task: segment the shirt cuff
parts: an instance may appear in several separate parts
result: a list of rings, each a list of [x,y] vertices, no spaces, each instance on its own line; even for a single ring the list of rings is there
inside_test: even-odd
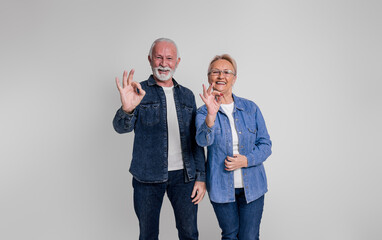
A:
[[[203,172],[196,172],[196,179],[195,179],[196,181],[205,182],[206,180],[206,174]]]
[[[135,108],[131,114],[128,113],[123,110],[122,107],[118,110],[118,113],[117,113],[120,118],[125,119],[130,119],[134,116],[135,110]]]

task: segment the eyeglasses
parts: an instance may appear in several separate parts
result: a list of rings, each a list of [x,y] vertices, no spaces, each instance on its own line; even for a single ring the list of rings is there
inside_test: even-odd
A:
[[[224,76],[226,76],[232,74],[233,76],[237,75],[231,70],[226,70],[212,69],[208,74],[213,75],[211,76],[216,76],[220,75],[221,72]]]

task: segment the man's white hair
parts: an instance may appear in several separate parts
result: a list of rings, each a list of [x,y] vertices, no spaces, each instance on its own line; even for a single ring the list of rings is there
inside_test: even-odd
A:
[[[171,43],[175,46],[177,54],[177,60],[179,57],[179,53],[176,43],[172,40],[168,38],[159,38],[155,40],[152,45],[149,52],[150,59],[152,59],[152,52],[155,45],[160,42],[167,42]]]

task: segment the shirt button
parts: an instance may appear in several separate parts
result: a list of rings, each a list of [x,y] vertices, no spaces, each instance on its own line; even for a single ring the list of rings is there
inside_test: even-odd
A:
[[[241,134],[241,131],[238,133]]]

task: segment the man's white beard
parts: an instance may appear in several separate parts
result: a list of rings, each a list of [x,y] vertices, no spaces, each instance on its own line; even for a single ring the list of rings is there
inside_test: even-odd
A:
[[[171,68],[167,67],[155,67],[157,68],[152,68],[152,71],[154,75],[157,79],[161,81],[165,81],[170,80],[175,72],[176,69],[172,70]],[[159,70],[165,71],[167,70],[169,71],[168,74],[161,74],[160,75]]]

